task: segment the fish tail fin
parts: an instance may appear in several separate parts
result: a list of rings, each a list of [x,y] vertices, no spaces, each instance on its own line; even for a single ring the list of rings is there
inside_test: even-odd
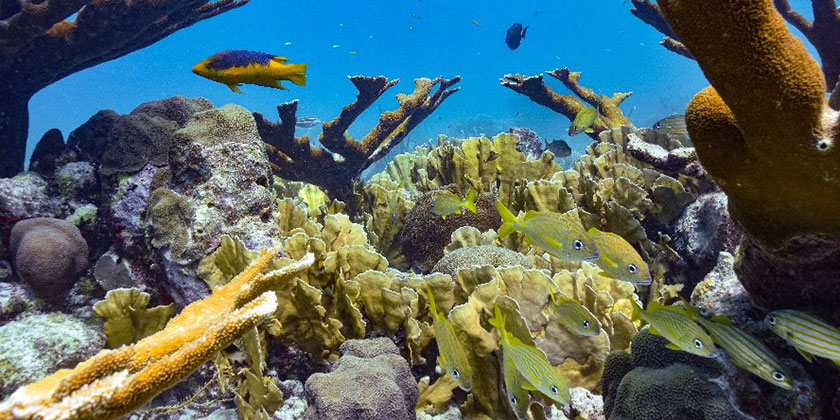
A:
[[[306,69],[309,63],[297,63],[293,64],[287,64],[291,71],[288,75],[288,80],[296,85],[301,86],[306,86]]]
[[[477,191],[471,188],[465,200],[464,207],[468,210],[477,215],[477,208],[475,203],[477,195]]]
[[[501,311],[499,306],[497,302],[494,306],[494,316],[487,321],[495,328],[499,330],[501,337],[504,337],[506,332],[505,325],[505,316],[501,312]]]
[[[500,200],[497,200],[496,205],[503,222],[499,230],[499,234],[500,238],[505,238],[513,231],[515,226],[517,222],[516,218],[504,205]]]
[[[629,299],[633,308],[633,311],[631,317],[631,321],[636,321],[641,319],[641,315],[643,312],[643,310],[636,301],[636,300],[632,298],[630,299]]]
[[[429,303],[430,311],[433,315],[434,316],[436,316],[437,312],[436,302],[435,302],[433,294],[430,288],[429,287],[425,287],[425,293],[428,299]]]

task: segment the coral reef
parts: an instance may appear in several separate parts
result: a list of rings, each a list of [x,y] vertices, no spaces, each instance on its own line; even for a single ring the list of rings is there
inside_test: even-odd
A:
[[[106,320],[103,329],[106,339],[107,347],[112,349],[128,344],[132,344],[163,329],[174,313],[174,305],[159,306],[152,308],[147,308],[151,296],[137,289],[116,289],[108,292],[103,300],[94,304],[94,310],[98,315]]]
[[[791,398],[790,392],[768,384],[734,367],[727,357],[703,358],[684,352],[670,350],[664,347],[669,342],[663,338],[649,333],[647,328],[643,328],[633,339],[631,355],[624,352],[612,352],[607,361],[602,382],[605,408],[608,418],[643,419],[654,417],[666,419],[738,419],[742,420],[763,419],[805,419],[820,418],[818,413],[820,402],[813,383],[799,364],[789,359],[782,360],[797,379],[796,398]]]
[[[633,92],[617,93],[610,97],[596,94],[594,90],[579,84],[580,72],[573,72],[566,68],[564,68],[544,72],[557,79],[575,95],[560,95],[544,83],[542,74],[534,76],[526,76],[518,74],[507,74],[501,80],[501,85],[530,98],[533,101],[556,112],[573,121],[578,113],[589,105],[598,110],[598,116],[592,126],[594,131],[587,134],[595,140],[599,133],[606,130],[623,126],[634,126],[618,106]]]
[[[29,170],[38,174],[44,177],[52,177],[58,164],[59,158],[65,150],[65,145],[63,136],[60,130],[56,129],[51,129],[46,132],[38,142],[30,158]]]
[[[316,373],[307,379],[305,387],[308,406],[303,418],[307,420],[349,420],[353,419],[368,420],[407,420],[415,418],[414,407],[418,399],[418,388],[407,363],[399,354],[397,347],[387,337],[367,340],[347,340],[341,347],[342,356],[333,370],[326,374]]]
[[[454,192],[455,188],[451,188],[431,191],[418,198],[414,206],[406,217],[401,239],[402,251],[409,265],[416,268],[421,272],[428,273],[443,256],[445,247],[449,242],[450,235],[459,228],[467,225],[472,226],[482,231],[493,228],[497,228],[501,223],[501,219],[495,207],[495,201],[492,195],[486,193],[479,195],[476,201],[477,213],[465,212],[461,214],[453,214],[444,219],[432,212],[432,206],[436,198],[449,192]]]
[[[36,295],[52,301],[60,301],[78,279],[80,274],[87,269],[88,261],[88,248],[87,243],[75,225],[64,220],[47,218],[33,218],[16,223],[12,229],[10,239],[10,253],[18,276],[31,287]]]
[[[4,2],[0,22],[0,79],[5,81],[0,91],[0,97],[5,98],[0,105],[0,135],[4,140],[0,145],[0,177],[12,177],[23,169],[28,131],[28,102],[33,95],[45,87],[76,72],[119,57],[152,44],[179,30],[190,26],[195,23],[246,4],[247,0],[200,1],[172,0],[149,2],[127,2],[119,0],[92,1],[88,0],[56,1],[41,2],[26,0]]]
[[[357,117],[375,102],[384,92],[397,83],[399,79],[389,81],[384,77],[351,76],[350,81],[355,85],[359,92],[355,101],[344,108],[337,118],[323,124],[319,142],[327,150],[311,146],[307,137],[294,138],[296,119],[297,101],[282,104],[277,107],[281,123],[272,123],[258,113],[254,113],[260,135],[266,143],[266,149],[274,171],[279,177],[297,181],[304,181],[323,187],[334,198],[350,203],[354,187],[363,171],[374,162],[383,157],[406,137],[410,131],[436,110],[444,100],[460,88],[449,89],[460,80],[459,75],[449,80],[442,77],[434,79],[421,78],[415,80],[415,91],[410,95],[398,94],[399,108],[382,114],[377,125],[360,140],[348,137],[346,133]],[[438,89],[432,91],[436,84]]]
[[[660,1],[659,6],[680,39],[691,52],[712,85],[695,96],[686,110],[687,127],[704,167],[728,196],[731,216],[746,231],[737,270],[742,283],[760,305],[772,307],[798,307],[804,305],[834,305],[840,298],[836,274],[840,269],[840,212],[835,204],[840,198],[840,168],[837,157],[840,152],[840,114],[828,106],[826,97],[827,85],[819,66],[808,53],[804,46],[790,31],[770,0],[753,1],[727,0],[715,3]],[[800,285],[792,289],[788,287],[792,280]],[[763,47],[754,48],[759,39]]]
[[[532,264],[524,255],[506,248],[490,245],[478,245],[456,249],[448,253],[435,264],[431,271],[439,273],[447,274],[454,278],[459,271],[477,266],[490,265],[498,268],[507,265],[518,265],[527,268],[533,268]],[[471,226],[466,228],[474,229]]]
[[[74,419],[115,418],[128,413],[140,406],[165,389],[179,382],[215,354],[229,345],[236,339],[270,317],[277,308],[276,294],[267,291],[287,281],[308,268],[314,262],[311,255],[284,267],[264,274],[262,272],[277,254],[277,249],[262,251],[256,260],[225,286],[217,288],[211,296],[187,306],[179,315],[169,321],[165,329],[130,346],[123,346],[115,350],[104,350],[71,370],[61,370],[48,377],[19,389],[0,405],[0,416],[25,419],[52,416]]]
[[[21,220],[38,217],[52,217],[58,209],[57,200],[49,195],[48,184],[43,178],[35,173],[29,172],[20,174],[11,178],[0,178],[0,230],[5,236],[16,222]]]
[[[774,5],[783,18],[801,32],[815,48],[821,60],[823,72],[826,82],[826,86],[830,89],[840,81],[840,49],[836,41],[840,36],[840,11],[834,0],[812,0],[813,21],[809,22],[804,16],[792,8],[788,0],[773,0]],[[631,11],[635,16],[656,29],[666,37],[662,43],[665,48],[688,58],[694,58],[688,48],[682,43],[663,15],[659,5],[649,0],[632,0],[634,7]]]
[[[89,358],[102,349],[104,342],[102,334],[73,317],[62,313],[33,314],[0,326],[0,401],[6,397],[19,387],[33,381],[40,379],[61,368],[68,368]]]

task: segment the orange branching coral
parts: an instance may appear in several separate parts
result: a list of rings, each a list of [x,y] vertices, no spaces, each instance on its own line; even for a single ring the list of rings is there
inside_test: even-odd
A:
[[[399,108],[382,113],[377,125],[359,141],[346,135],[348,129],[359,115],[372,105],[384,92],[397,83],[399,79],[391,81],[382,76],[375,77],[351,76],[350,80],[359,91],[356,101],[344,107],[340,115],[331,121],[324,123],[319,141],[327,150],[311,146],[307,136],[293,137],[296,120],[297,101],[283,103],[277,107],[281,123],[272,123],[259,113],[254,113],[260,135],[265,143],[273,171],[282,178],[297,181],[304,181],[325,188],[332,197],[348,202],[352,196],[354,186],[363,171],[376,161],[382,158],[405,138],[411,130],[437,109],[444,100],[460,88],[449,89],[460,80],[460,75],[448,80],[441,77],[434,79],[422,78],[416,79],[414,93],[407,95],[398,93]],[[340,155],[337,159],[332,153]],[[432,91],[436,84],[438,89]]]
[[[261,273],[277,254],[277,249],[263,251],[252,264],[227,284],[216,289],[211,296],[188,305],[179,315],[169,321],[165,329],[130,346],[123,346],[114,350],[105,350],[71,370],[61,370],[48,377],[19,389],[0,405],[0,419],[76,420],[83,419],[101,420],[122,416],[143,405],[164,390],[182,380],[220,350],[226,347],[245,332],[269,318],[277,308],[277,297],[270,289],[309,268],[314,260],[312,253],[292,264],[267,273]]]
[[[659,4],[669,23],[697,60],[712,86],[702,91],[691,101],[686,112],[688,129],[702,163],[728,196],[733,216],[746,232],[740,276],[745,286],[761,304],[775,305],[783,302],[789,305],[836,302],[840,297],[837,281],[840,229],[840,128],[840,114],[828,105],[825,80],[819,65],[808,53],[801,41],[791,33],[771,0],[662,0]],[[788,284],[800,277],[805,284],[796,283],[797,293],[791,294]]]
[[[560,82],[575,95],[565,95],[559,94],[544,84],[543,75],[527,76],[516,74],[505,75],[501,80],[501,85],[528,97],[533,101],[563,115],[571,121],[575,119],[578,112],[591,105],[599,110],[599,115],[593,124],[594,132],[588,135],[597,140],[599,132],[614,128],[633,125],[618,106],[633,92],[615,93],[611,97],[596,94],[592,89],[582,86],[579,82],[581,72],[572,72],[567,67],[545,72],[545,73],[561,81]]]
[[[23,169],[28,128],[28,101],[35,93],[58,80],[77,72],[148,46],[169,35],[200,21],[246,4],[249,0],[31,0],[1,0],[0,6],[0,98],[0,157],[0,177],[11,177]]]

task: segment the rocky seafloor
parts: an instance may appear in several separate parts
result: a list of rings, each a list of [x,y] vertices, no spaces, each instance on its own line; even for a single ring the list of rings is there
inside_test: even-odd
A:
[[[232,281],[268,248],[278,253],[263,273],[311,258],[306,267],[274,289],[277,311],[208,358],[127,418],[138,419],[514,419],[502,386],[499,346],[487,321],[498,302],[573,387],[571,403],[562,407],[535,400],[530,412],[534,419],[829,419],[836,410],[838,373],[822,361],[807,364],[760,322],[763,313],[740,284],[734,270],[741,233],[727,212],[727,198],[702,171],[659,165],[656,156],[692,156],[693,150],[659,132],[624,127],[605,131],[570,168],[561,167],[536,136],[520,129],[490,137],[442,138],[391,159],[385,170],[355,185],[352,200],[338,202],[316,185],[277,178],[252,113],[234,104],[217,108],[205,99],[176,97],[147,103],[124,115],[103,110],[70,134],[65,144],[60,134],[49,133],[36,149],[29,171],[0,181],[0,225],[3,235],[0,275],[0,400],[59,369],[70,369],[105,349],[126,349],[162,330],[172,316],[194,302],[211,302],[211,292]],[[705,313],[729,316],[736,324],[763,339],[776,352],[797,383],[789,392],[735,367],[723,352],[709,360],[670,350],[631,317],[631,301],[672,303],[681,295]],[[652,268],[653,285],[641,288],[604,276],[594,264],[565,262],[527,244],[519,234],[500,239],[496,199],[514,211],[576,211],[584,227],[618,233],[634,246]],[[474,368],[474,387],[467,393],[434,369],[437,352],[425,290],[429,288],[461,337]],[[598,318],[604,329],[597,337],[579,337],[561,326],[549,306],[549,291],[559,291],[579,301]],[[450,191],[465,194],[471,188],[480,192],[476,211],[442,218],[431,211],[435,198]]]

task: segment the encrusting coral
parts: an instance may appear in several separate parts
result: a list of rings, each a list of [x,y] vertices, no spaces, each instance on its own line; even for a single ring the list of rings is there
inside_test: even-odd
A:
[[[579,112],[588,106],[593,107],[598,110],[598,116],[592,125],[594,131],[587,134],[595,140],[601,131],[624,126],[632,127],[633,125],[618,106],[633,92],[616,93],[612,96],[598,95],[593,89],[582,86],[579,82],[581,72],[572,72],[567,67],[545,72],[545,73],[561,81],[575,95],[560,95],[544,83],[542,74],[534,76],[526,76],[518,74],[507,74],[500,80],[503,86],[528,97],[533,101],[558,113],[573,121]]]
[[[216,1],[198,0],[127,1],[119,0],[50,0],[44,1],[26,0],[22,1],[3,1],[0,7],[0,77],[4,82],[0,88],[0,97],[4,98],[0,105],[0,149],[0,177],[11,177],[23,169],[28,129],[28,101],[36,93],[45,87],[72,74],[101,63],[115,59],[152,44],[183,28],[246,4],[249,0],[226,0]]]
[[[349,137],[346,132],[359,115],[369,107],[386,91],[400,81],[399,78],[391,81],[382,76],[375,77],[351,76],[350,81],[355,85],[359,92],[355,101],[344,108],[337,118],[322,124],[322,132],[318,140],[326,149],[311,146],[307,136],[295,138],[297,100],[277,106],[280,123],[272,123],[258,113],[254,113],[260,135],[265,143],[273,171],[280,177],[291,180],[308,182],[324,188],[333,197],[348,203],[352,202],[354,188],[364,170],[404,140],[410,131],[436,110],[444,100],[460,88],[449,89],[460,80],[460,75],[447,80],[441,77],[433,79],[421,78],[415,80],[415,91],[411,94],[397,94],[399,108],[382,114],[376,126],[359,140]],[[436,84],[438,89],[432,91]],[[334,154],[341,155],[337,159]]]
[[[277,308],[277,297],[271,290],[287,282],[311,266],[314,261],[312,255],[307,255],[298,261],[267,273],[262,272],[276,256],[277,249],[261,250],[259,257],[241,273],[225,285],[215,289],[212,295],[189,305],[178,315],[169,321],[165,329],[134,344],[113,350],[105,350],[71,370],[61,370],[48,377],[19,389],[0,405],[0,419],[94,419],[115,418],[128,413],[144,404],[160,392],[180,381],[219,351],[257,325],[270,318]]]
[[[834,305],[840,297],[836,274],[840,269],[840,205],[840,113],[830,108],[825,94],[827,88],[823,72],[801,42],[788,29],[772,0],[726,0],[712,3],[699,1],[660,1],[659,6],[680,39],[692,53],[712,85],[695,96],[686,110],[687,127],[703,165],[727,195],[732,218],[746,231],[738,270],[741,281],[760,306]]]

